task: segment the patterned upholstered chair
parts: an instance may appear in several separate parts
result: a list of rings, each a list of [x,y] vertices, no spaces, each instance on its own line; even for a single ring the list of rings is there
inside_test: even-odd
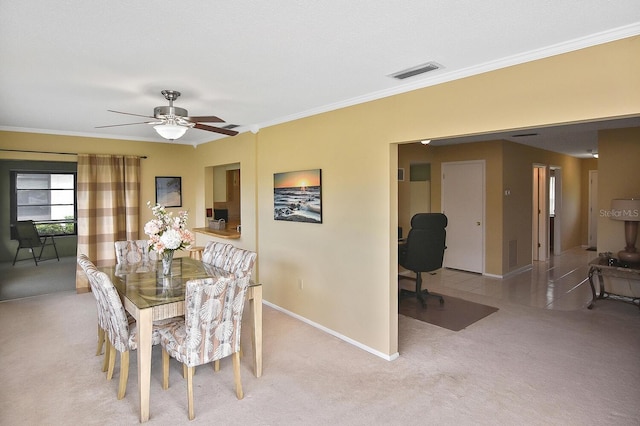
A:
[[[202,262],[210,264],[216,267],[222,268],[225,263],[227,254],[233,246],[232,244],[212,241],[209,241],[206,245],[203,252],[202,258]]]
[[[232,355],[236,393],[238,399],[244,398],[241,384],[239,350],[242,318],[246,292],[249,282],[249,275],[244,277],[214,278],[191,280],[186,283],[185,310],[185,319],[173,319],[159,331],[161,336],[163,375],[163,389],[169,389],[169,356],[173,357],[186,366],[188,413],[190,421],[195,417],[193,399],[193,381],[194,367]]]
[[[153,262],[157,261],[157,255],[154,250],[148,251],[148,240],[130,240],[126,241],[117,241],[114,243],[115,247],[116,257],[118,263],[146,263],[150,261]]]
[[[222,269],[233,273],[238,277],[246,276],[251,277],[252,271],[257,255],[255,252],[239,248],[227,243],[213,242],[209,242],[205,248],[202,261],[213,265]],[[220,365],[219,359],[213,363],[214,371],[219,371]]]
[[[238,277],[247,276],[251,277],[252,271],[257,255],[255,252],[243,249],[233,246],[232,245],[225,257],[224,263],[221,267],[222,269],[233,273]]]
[[[129,351],[137,349],[137,326],[129,323],[128,319],[118,292],[108,276],[104,273],[97,270],[85,255],[80,255],[78,261],[86,272],[92,291],[97,300],[99,324],[106,338],[105,361],[107,365],[107,379],[111,381],[115,365],[116,351],[120,352],[120,377],[117,398],[122,399],[125,395],[129,369]],[[158,321],[153,323],[152,344],[156,345],[160,343],[160,336],[158,332],[169,320]]]
[[[96,352],[96,356],[99,356],[102,352],[102,348],[105,341],[105,335],[106,321],[104,313],[106,309],[100,305],[101,299],[98,298],[98,289],[93,287],[95,280],[89,279],[89,274],[96,274],[98,271],[95,266],[86,255],[80,254],[77,259],[78,266],[80,265],[88,279],[95,299],[96,298],[98,323],[98,344]],[[105,362],[103,367],[103,371],[107,371],[108,355],[109,354],[105,353]]]

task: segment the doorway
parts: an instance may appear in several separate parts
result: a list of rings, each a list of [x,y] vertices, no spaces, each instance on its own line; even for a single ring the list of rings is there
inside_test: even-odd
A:
[[[563,252],[562,243],[562,168],[555,166],[550,166],[549,205],[549,221],[550,225],[549,230],[549,244],[550,252],[554,255],[559,255]]]
[[[532,261],[544,261],[548,259],[548,222],[549,214],[547,198],[548,189],[547,171],[547,167],[543,165],[533,165],[533,172],[532,229]]]
[[[589,170],[589,195],[588,226],[588,249],[597,250],[597,237],[598,207],[598,170]]]

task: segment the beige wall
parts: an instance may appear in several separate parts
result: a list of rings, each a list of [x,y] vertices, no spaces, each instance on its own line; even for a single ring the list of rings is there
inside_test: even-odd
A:
[[[0,149],[6,149],[57,152],[130,155],[148,156],[141,161],[141,189],[140,198],[141,206],[145,206],[147,201],[155,202],[155,176],[182,176],[183,207],[171,209],[168,211],[189,210],[193,212],[195,207],[196,193],[193,188],[196,182],[196,170],[192,167],[185,167],[185,162],[175,160],[191,156],[194,150],[193,146],[188,146],[166,143],[134,142],[122,140],[13,132],[0,132]],[[73,155],[43,154],[0,151],[0,158],[43,161],[77,161],[77,157]],[[151,211],[145,207],[140,211],[140,237],[144,239],[143,226],[152,216]],[[193,223],[190,218],[189,224]]]
[[[631,128],[629,129],[607,130],[600,132],[598,150],[599,154],[598,165],[598,205],[600,211],[610,211],[611,199],[622,198],[640,198],[640,128]],[[598,219],[598,229],[597,248],[598,252],[609,252],[616,253],[625,248],[624,222],[611,219],[601,214]]]
[[[157,175],[183,175],[184,207],[194,210],[197,224],[204,225],[204,166],[240,162],[242,170],[242,194],[243,236],[249,244],[254,240],[258,253],[259,280],[264,284],[264,299],[336,333],[381,356],[392,357],[397,353],[397,226],[398,186],[396,181],[397,143],[561,123],[640,114],[638,79],[640,75],[640,36],[628,39],[509,68],[262,129],[257,135],[247,134],[202,145],[197,148],[168,144],[134,143],[36,135],[29,135],[17,143],[18,134],[0,134],[1,148],[8,143],[15,149],[73,150],[128,153],[150,156],[143,163],[143,199],[153,199],[153,177]],[[311,168],[322,168],[323,188],[323,224],[288,223],[273,220],[273,173]],[[628,156],[622,156],[623,162],[637,164]],[[305,289],[299,290],[298,279],[303,279]],[[608,67],[592,66],[604,62],[612,65]],[[497,251],[501,251],[503,237],[497,244]],[[497,197],[489,203],[500,203]]]

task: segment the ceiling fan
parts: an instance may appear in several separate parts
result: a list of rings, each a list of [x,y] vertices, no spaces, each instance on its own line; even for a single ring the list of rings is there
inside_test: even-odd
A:
[[[101,126],[95,128],[103,128],[142,124],[151,124],[159,135],[168,140],[175,140],[183,136],[189,128],[193,128],[233,136],[237,135],[239,132],[223,127],[217,127],[201,123],[223,123],[225,121],[215,116],[196,116],[190,117],[187,110],[183,108],[173,106],[173,101],[177,99],[182,93],[172,90],[164,90],[160,93],[169,101],[169,106],[159,106],[154,108],[153,116],[142,115],[111,110],[107,111],[122,114],[150,118],[151,121]]]

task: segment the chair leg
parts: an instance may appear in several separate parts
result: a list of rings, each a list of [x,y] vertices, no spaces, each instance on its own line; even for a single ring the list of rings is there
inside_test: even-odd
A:
[[[167,351],[163,348],[162,351],[162,365],[163,377],[162,388],[163,390],[167,390],[169,386],[169,355]]]
[[[99,356],[102,352],[102,347],[105,341],[105,333],[103,329],[98,325],[98,340],[97,345],[96,356]]]
[[[426,297],[433,297],[438,298],[441,305],[444,304],[444,298],[440,295],[430,293],[427,289],[422,289],[422,278],[421,273],[417,273],[416,286],[416,293],[417,297],[420,301],[423,307],[426,307]]]
[[[444,304],[444,300],[443,296],[435,294],[430,293],[427,289],[422,289],[422,276],[420,272],[416,272],[415,285],[415,291],[408,290],[404,289],[400,289],[399,298],[403,296],[415,296],[421,303],[422,307],[426,308],[426,297],[433,297],[438,298],[441,305]],[[408,277],[399,276],[400,279],[404,278],[406,279]]]
[[[16,254],[15,254],[13,262],[13,265],[14,267],[17,260],[18,255],[21,248],[19,245],[16,251]]]
[[[108,371],[109,359],[111,345],[109,339],[105,338],[105,352],[102,369],[103,373]]]
[[[126,391],[128,377],[129,371],[129,351],[121,352],[120,361],[121,359],[120,366],[120,375],[118,391],[117,399],[120,400],[124,398]]]
[[[240,370],[240,361],[239,352],[234,352],[232,356],[234,375],[234,380],[235,382],[237,399],[243,399],[243,393],[241,381]]]
[[[189,420],[193,420],[195,417],[194,411],[193,390],[193,379],[194,367],[187,367],[187,387],[188,409],[188,416]]]
[[[109,346],[109,357],[107,375],[107,380],[111,380],[113,375],[115,364],[116,353],[116,349],[111,343]]]
[[[219,372],[220,368],[220,360],[215,360],[213,364],[214,372]],[[241,346],[240,344],[239,355],[241,359],[243,356],[242,344]]]

